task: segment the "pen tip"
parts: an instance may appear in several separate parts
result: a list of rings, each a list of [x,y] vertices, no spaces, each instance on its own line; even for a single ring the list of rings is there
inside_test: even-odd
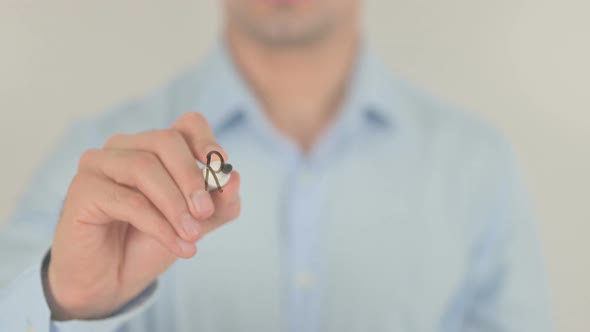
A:
[[[233,170],[233,166],[231,164],[227,163],[225,163],[222,168],[222,172],[226,174],[228,174]]]

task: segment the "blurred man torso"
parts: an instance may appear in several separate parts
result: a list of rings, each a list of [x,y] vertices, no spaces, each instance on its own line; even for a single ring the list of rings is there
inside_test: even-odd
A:
[[[392,76],[366,46],[353,43],[342,97],[317,125],[309,125],[313,107],[304,103],[314,98],[313,91],[292,94],[295,113],[284,112],[264,90],[273,88],[265,76],[249,72],[263,56],[245,65],[248,42],[236,47],[230,32],[227,42],[221,43],[200,66],[184,74],[160,90],[74,126],[33,180],[34,186],[21,203],[12,223],[41,234],[47,241],[60,215],[61,203],[76,169],[79,156],[88,148],[100,148],[111,135],[168,127],[186,111],[202,112],[242,177],[242,213],[237,221],[199,240],[199,253],[193,259],[179,261],[133,301],[107,319],[51,322],[55,330],[133,331],[544,331],[549,329],[547,304],[534,229],[509,145],[491,129],[467,115],[448,108]],[[276,51],[306,57],[297,50],[319,41],[358,8],[358,1],[270,1],[227,1],[228,24],[243,32]],[[38,264],[17,280],[16,285],[34,285],[40,272]],[[12,302],[15,316],[27,311],[28,301],[0,299],[0,309]],[[35,303],[39,312],[48,310],[44,303]],[[276,85],[286,84],[278,71]],[[277,12],[267,10],[275,6],[286,8]],[[329,68],[316,74],[331,76]],[[40,240],[38,252],[48,247]]]

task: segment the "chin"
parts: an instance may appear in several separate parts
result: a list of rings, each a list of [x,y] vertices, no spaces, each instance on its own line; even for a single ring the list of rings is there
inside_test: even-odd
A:
[[[228,0],[230,5],[230,19],[234,21],[234,25],[255,39],[271,46],[295,46],[309,44],[323,37],[333,28],[341,13],[327,5],[329,0],[243,0]]]
[[[260,0],[257,2],[266,3],[267,5],[292,6],[305,5],[305,4],[309,5],[311,3],[316,2],[320,2],[322,1],[302,0]]]

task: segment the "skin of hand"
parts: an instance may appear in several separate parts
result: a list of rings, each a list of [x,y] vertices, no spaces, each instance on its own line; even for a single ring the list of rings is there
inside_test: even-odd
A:
[[[85,152],[80,159],[77,173],[71,182],[55,234],[45,281],[45,293],[54,320],[93,319],[108,316],[135,297],[173,264],[179,258],[190,258],[196,254],[196,242],[209,232],[238,217],[240,213],[239,174],[235,171],[222,192],[207,192],[202,174],[195,160],[205,163],[208,151],[217,150],[228,160],[227,154],[216,142],[211,129],[203,116],[197,113],[186,113],[169,129],[143,132],[131,135],[116,135],[110,138],[102,148]]]

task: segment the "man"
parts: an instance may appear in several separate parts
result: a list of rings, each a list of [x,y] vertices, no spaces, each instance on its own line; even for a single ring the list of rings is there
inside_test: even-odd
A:
[[[31,268],[19,275],[0,295],[0,324],[8,331],[300,331],[543,331],[550,330],[545,286],[532,221],[528,213],[510,149],[492,130],[467,116],[443,106],[389,76],[360,40],[360,0],[282,1],[225,0],[224,41],[201,66],[181,76],[160,91],[74,127],[34,180],[31,189],[20,205],[11,227],[29,229],[29,237],[52,237],[50,254],[39,253]],[[223,192],[206,192],[202,173],[195,160],[205,163],[210,151],[218,151],[237,168]],[[239,220],[219,229],[240,215]]]

